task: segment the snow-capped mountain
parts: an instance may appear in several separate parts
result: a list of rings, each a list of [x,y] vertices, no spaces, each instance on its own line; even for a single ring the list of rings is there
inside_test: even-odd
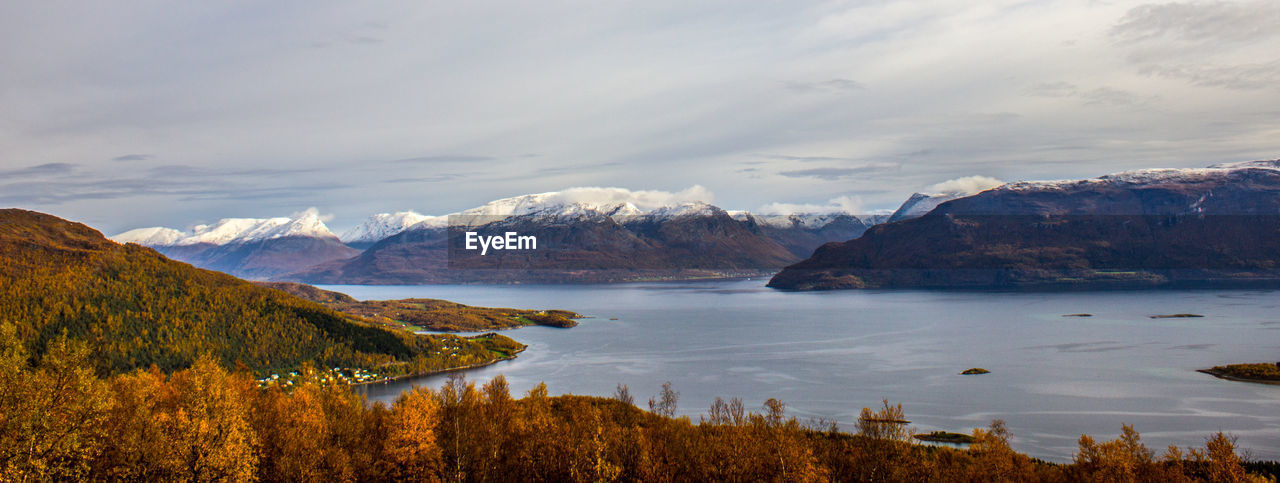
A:
[[[713,216],[721,214],[727,214],[724,210],[709,204],[702,202],[685,202],[677,205],[667,206],[654,209],[642,215],[644,217],[650,220],[665,220],[679,217],[698,216]]]
[[[762,223],[749,212],[728,212],[702,200],[641,200],[608,196],[565,198],[559,191],[502,199],[448,216],[447,222],[432,225],[422,222],[373,244],[355,258],[331,261],[288,276],[284,279],[314,283],[450,283],[591,282],[743,276],[772,271],[811,254],[819,244],[858,237],[869,226],[848,213],[794,214],[764,217],[770,222]],[[458,230],[499,233],[513,232],[538,238],[538,252],[507,255],[493,253],[484,257],[471,257],[458,246],[457,234]],[[607,195],[618,193],[613,189],[605,189]]]
[[[291,217],[260,218],[226,218],[209,225],[196,225],[189,233],[163,227],[144,228],[127,231],[110,238],[120,243],[135,243],[151,247],[171,258],[205,268],[222,271],[246,278],[265,278],[306,268],[318,263],[355,256],[357,251],[345,245],[328,229],[315,209],[310,209]]]
[[[957,193],[952,193],[930,194],[917,192],[912,194],[887,220],[891,222],[918,217],[927,213],[935,208],[942,203],[965,196],[967,194]]]
[[[677,193],[669,193],[652,191],[636,191],[619,188],[578,188],[517,196],[495,200],[480,206],[444,215],[432,216],[419,214],[411,211],[373,215],[361,224],[343,233],[340,238],[350,246],[363,249],[379,241],[409,230],[441,229],[449,225],[474,227],[511,218],[561,223],[578,219],[608,217],[619,223],[627,223],[643,217],[654,219],[684,216],[711,216],[722,210],[701,198],[711,198],[696,187]],[[778,215],[757,215],[744,211],[726,212],[735,219],[742,221],[754,216],[757,222],[772,225],[779,228],[791,228],[797,219],[801,228],[815,230],[851,214],[839,212],[805,213]],[[863,223],[869,225],[879,222],[882,218],[862,217]]]
[[[373,215],[361,224],[343,233],[340,239],[352,246],[369,245],[407,230],[443,228],[450,224],[460,226],[477,226],[513,217],[534,217],[546,220],[564,220],[587,216],[602,216],[613,217],[620,221],[624,218],[642,215],[652,210],[686,202],[686,198],[699,196],[703,189],[696,186],[677,194],[652,191],[635,191],[619,188],[571,188],[566,190],[523,195],[494,200],[477,207],[437,216],[419,214],[411,211]]]
[[[635,191],[618,188],[578,188],[504,198],[452,214],[433,216],[411,211],[376,214],[335,238],[313,210],[294,217],[266,218],[231,218],[183,232],[166,228],[139,229],[120,234],[116,239],[150,245],[173,258],[246,277],[271,278],[298,271],[288,278],[315,282],[408,283],[483,281],[481,276],[469,281],[444,272],[451,227],[482,228],[536,235],[543,247],[554,248],[555,252],[539,251],[535,259],[518,262],[543,271],[504,281],[543,280],[555,269],[614,268],[629,270],[674,270],[687,275],[661,275],[657,277],[706,277],[721,273],[751,273],[778,268],[807,256],[822,243],[846,240],[860,235],[870,224],[848,213],[837,212],[754,215],[748,212],[728,212],[708,202],[710,194],[698,187],[680,192]],[[609,280],[655,276],[631,274]]]
[[[1147,286],[1231,286],[1280,283],[1280,186],[1280,160],[1214,165],[1207,168],[1133,170],[1082,180],[1015,182],[943,203],[923,216],[877,226],[858,239],[823,246],[806,260],[788,267],[774,277],[769,286],[797,289],[894,287]]]
[[[798,258],[808,257],[818,247],[829,242],[844,241],[860,236],[874,223],[866,221],[861,217],[842,212],[774,214],[759,215],[743,211],[739,211],[732,214],[735,219],[755,226],[759,232],[782,245]]]
[[[291,280],[313,283],[348,283],[371,284],[402,283],[579,283],[722,277],[764,274],[799,259],[784,247],[747,224],[730,218],[724,211],[706,203],[684,202],[668,207],[655,207],[645,212],[633,203],[589,203],[574,201],[568,202],[511,204],[498,210],[474,210],[486,214],[456,215],[449,229],[410,229],[375,244],[353,259],[333,261],[286,277]],[[512,232],[537,238],[537,251],[491,252],[486,256],[462,248],[460,230],[488,235]]]
[[[402,232],[416,226],[443,226],[447,219],[447,216],[434,216],[424,215],[411,211],[391,213],[381,213],[372,215],[359,225],[346,231],[339,237],[341,241],[355,248],[366,248],[376,242]]]
[[[621,214],[629,215],[645,213],[658,208],[678,205],[688,202],[711,203],[711,194],[704,188],[696,185],[688,189],[675,193],[659,191],[635,190],[620,188],[582,187],[542,193],[523,195],[491,201],[482,206],[464,211],[459,214],[470,215],[497,216],[515,216],[563,208],[570,209],[587,209],[592,211],[605,213],[621,210]]]
[[[163,227],[152,227],[129,230],[111,237],[112,240],[118,243],[134,243],[146,246],[169,246],[174,245],[189,235],[181,231],[175,229]]]
[[[459,226],[479,226],[494,222],[511,219],[536,220],[547,222],[564,222],[579,219],[608,217],[620,221],[627,218],[641,215],[645,213],[633,204],[628,202],[613,204],[556,201],[544,203],[524,200],[515,206],[503,204],[506,200],[495,202],[447,216],[448,224]],[[415,228],[429,228],[430,226],[423,225]]]
[[[1095,178],[1074,180],[1022,181],[1003,185],[999,189],[1014,191],[1040,191],[1081,189],[1090,187],[1107,185],[1137,187],[1145,185],[1198,183],[1217,179],[1247,170],[1280,171],[1280,160],[1264,160],[1247,162],[1215,164],[1205,168],[1165,168],[1132,170],[1115,173]]]
[[[466,226],[476,226],[512,217],[522,217],[561,221],[584,217],[605,216],[621,222],[629,218],[645,215],[658,210],[663,210],[664,216],[677,214],[677,210],[697,210],[704,206],[709,206],[703,198],[710,198],[700,186],[677,193],[670,193],[654,191],[636,191],[619,188],[572,188],[566,190],[524,195],[495,200],[478,207],[469,209],[450,215],[449,223]]]
[[[786,214],[758,214],[745,211],[733,211],[729,214],[736,219],[742,221],[753,220],[759,224],[776,228],[790,228],[797,227],[807,229],[819,229],[832,223],[854,218],[869,226],[877,224],[873,215],[856,215],[845,212],[790,213]]]
[[[116,235],[110,238],[119,243],[135,243],[147,246],[184,246],[208,244],[217,246],[244,243],[286,237],[338,238],[324,224],[316,210],[310,209],[292,217],[258,218],[224,218],[211,225],[202,224],[194,226],[189,233],[166,227],[157,227],[134,229]]]
[[[913,193],[886,221],[891,222],[923,216],[941,204],[956,199],[971,196],[980,192],[999,187],[1004,184],[996,179],[983,176],[968,176],[938,183],[927,188],[922,192]]]

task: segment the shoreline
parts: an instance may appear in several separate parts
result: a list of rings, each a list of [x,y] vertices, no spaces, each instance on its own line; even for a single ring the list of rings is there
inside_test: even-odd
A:
[[[404,379],[409,379],[423,377],[428,377],[453,372],[484,367],[490,366],[498,363],[515,359],[519,354],[526,350],[528,346],[527,345],[515,351],[507,357],[500,358],[486,362],[454,367],[423,373],[407,374],[396,376],[374,381],[368,381],[348,384],[352,387],[364,386],[378,384],[385,384],[398,381]]]
[[[1280,380],[1255,379],[1236,376],[1214,369],[1197,369],[1196,372],[1208,374],[1221,379],[1233,381],[1280,386]]]
[[[287,280],[290,282],[310,285],[329,290],[338,287],[347,286],[370,287],[425,287],[448,286],[580,286],[667,283],[743,280],[761,278],[771,278],[785,267],[754,271],[732,272],[695,276],[646,277],[600,280],[596,281],[570,278],[550,280],[473,281],[452,280],[444,281],[418,280],[356,280],[344,282],[306,282]]]

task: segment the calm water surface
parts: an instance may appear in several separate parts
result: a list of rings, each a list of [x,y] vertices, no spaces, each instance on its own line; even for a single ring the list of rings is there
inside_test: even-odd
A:
[[[898,291],[781,292],[763,287],[765,280],[582,286],[326,286],[361,299],[440,298],[472,305],[568,309],[594,317],[571,329],[532,327],[504,332],[530,347],[515,360],[467,372],[467,378],[481,383],[503,373],[516,393],[545,380],[552,394],[611,395],[618,383],[629,385],[638,402],[653,396],[668,379],[680,393],[680,412],[697,418],[716,397],[739,397],[756,409],[770,396],[783,400],[792,416],[834,419],[850,430],[861,407],[878,407],[882,398],[901,403],[917,431],[941,430],[967,432],[1000,417],[1012,428],[1015,449],[1050,460],[1069,461],[1081,433],[1113,439],[1123,423],[1136,425],[1148,447],[1161,451],[1168,445],[1201,445],[1210,432],[1229,431],[1257,458],[1280,459],[1280,386],[1223,381],[1194,371],[1218,364],[1280,360],[1280,293],[1273,291],[1156,291],[1033,293]],[[439,386],[442,376],[367,388],[370,399],[389,401],[412,383]],[[1150,319],[1150,314],[1199,313],[1204,318]],[[977,376],[957,375],[969,367],[984,367],[993,373]],[[1062,316],[1081,312],[1094,314],[1087,318]]]

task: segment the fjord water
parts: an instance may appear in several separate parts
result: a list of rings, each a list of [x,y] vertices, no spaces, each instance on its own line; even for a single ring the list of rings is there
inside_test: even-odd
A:
[[[324,286],[362,299],[441,298],[472,305],[566,309],[593,316],[571,330],[532,326],[504,333],[530,346],[517,359],[466,372],[467,378],[481,384],[501,372],[520,394],[544,380],[552,394],[611,395],[618,383],[628,384],[640,406],[669,379],[680,393],[679,412],[697,419],[716,397],[741,397],[749,408],[758,408],[770,396],[784,401],[791,416],[833,419],[850,431],[861,407],[878,407],[882,398],[901,404],[918,433],[936,430],[968,432],[998,417],[1012,429],[1015,449],[1049,460],[1069,461],[1081,433],[1100,439],[1114,439],[1124,422],[1136,426],[1147,446],[1160,452],[1168,445],[1202,445],[1206,436],[1220,430],[1239,436],[1239,445],[1260,459],[1280,459],[1280,386],[1225,381],[1194,371],[1218,364],[1280,360],[1280,299],[1276,291],[1142,291],[1031,293],[928,291],[783,292],[763,287],[765,280],[574,286]],[[443,375],[365,387],[369,399],[389,401],[412,384],[440,386]],[[1194,312],[1206,317],[1151,319],[1150,315]],[[970,367],[987,368],[991,374],[964,377],[958,373]],[[1063,317],[1075,313],[1092,313],[1093,317]]]

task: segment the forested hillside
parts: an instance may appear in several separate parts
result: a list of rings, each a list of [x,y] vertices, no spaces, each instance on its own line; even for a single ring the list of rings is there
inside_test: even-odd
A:
[[[115,244],[90,227],[35,212],[10,209],[0,211],[0,323],[14,325],[14,335],[35,358],[44,353],[50,341],[62,334],[86,344],[98,375],[121,373],[154,365],[165,372],[188,367],[203,354],[210,354],[225,367],[242,367],[259,374],[292,369],[309,362],[324,367],[363,367],[385,374],[417,373],[489,362],[510,357],[523,346],[502,335],[475,339],[421,336],[376,327],[363,320],[281,292],[171,260],[146,247]]]
[[[999,421],[971,433],[975,442],[962,450],[913,444],[900,405],[864,410],[852,428],[803,423],[787,415],[785,403],[771,399],[757,411],[749,411],[739,399],[717,400],[703,417],[675,417],[679,394],[668,385],[642,412],[623,387],[614,398],[551,396],[541,384],[515,400],[500,376],[480,388],[454,377],[440,389],[419,388],[406,392],[392,405],[367,405],[350,387],[323,382],[323,374],[306,370],[295,386],[260,388],[244,375],[231,373],[207,357],[169,376],[157,371],[138,371],[102,380],[84,368],[88,353],[81,344],[58,337],[37,367],[27,366],[21,344],[0,343],[0,461],[0,480],[291,481],[1072,481],[1229,482],[1267,481],[1247,471],[1273,471],[1272,465],[1241,461],[1229,436],[1212,435],[1201,448],[1170,448],[1158,457],[1128,425],[1118,439],[1100,442],[1082,435],[1072,464],[1048,464],[1012,450],[1009,430]]]
[[[276,289],[320,304],[332,309],[389,327],[413,331],[477,332],[508,329],[537,325],[565,328],[574,327],[578,323],[572,319],[583,318],[580,314],[563,310],[535,310],[468,306],[444,300],[416,298],[396,300],[371,300],[359,301],[345,294],[321,289],[310,285],[290,282],[253,282],[258,285]]]

